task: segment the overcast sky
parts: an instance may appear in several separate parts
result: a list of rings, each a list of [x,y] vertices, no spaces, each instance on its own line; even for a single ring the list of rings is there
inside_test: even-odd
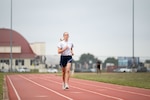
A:
[[[46,42],[46,54],[54,55],[57,54],[57,45],[59,40],[62,36],[63,32],[70,32],[70,39],[74,44],[74,51],[77,56],[83,53],[91,53],[97,56],[132,56],[132,0],[13,0],[13,29],[18,32],[22,34],[30,43],[35,42]],[[135,56],[150,56],[150,0],[135,0]],[[10,0],[0,0],[0,28],[10,28]]]

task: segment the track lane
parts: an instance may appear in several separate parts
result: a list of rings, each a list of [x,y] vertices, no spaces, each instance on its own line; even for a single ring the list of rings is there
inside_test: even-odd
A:
[[[37,77],[40,79],[32,78],[31,79],[31,80],[37,83],[42,84],[47,87],[52,89],[56,91],[60,91],[58,92],[61,93],[67,96],[69,96],[75,100],[89,100],[93,99],[93,96],[95,100],[100,100],[98,99],[107,100],[121,100],[123,99],[111,96],[106,95],[96,92],[85,89],[79,88],[80,87],[71,86],[71,89],[67,90],[65,90],[65,91],[61,89],[61,82],[46,80],[44,79],[46,78],[39,78],[39,76]],[[20,76],[23,77],[25,76]],[[41,81],[42,80],[44,81]]]
[[[33,83],[26,80],[20,77],[18,76],[20,75],[9,75],[9,78],[13,81],[11,82],[15,85],[14,86],[20,97],[20,100],[58,100],[56,99],[61,100],[74,100],[70,98],[65,98],[53,92],[34,84]],[[13,93],[15,91],[9,91],[9,94],[13,94],[14,95],[9,95],[10,99],[11,100],[19,100],[15,97],[17,96]],[[8,90],[10,90],[11,86],[9,86]]]
[[[15,75],[15,77],[10,75],[11,76],[9,76],[12,81],[12,82],[16,88],[17,91],[21,98],[21,100],[28,100],[23,98],[27,97],[30,98],[32,97],[32,99],[27,99],[30,100],[49,100],[47,99],[51,94],[51,100],[66,100],[68,99],[52,91],[55,91],[67,97],[68,97],[69,100],[92,100],[90,99],[99,100],[150,100],[150,90],[148,89],[144,89],[131,87],[125,86],[116,85],[105,83],[90,81],[77,79],[71,78],[70,82],[70,86],[71,86],[69,90],[62,90],[61,85],[61,83],[62,81],[60,76],[57,76],[53,74],[25,74],[21,75]],[[41,93],[34,93],[36,94],[36,98],[31,96],[27,93],[22,95],[22,87],[18,86],[18,80],[24,82],[20,82],[28,88],[23,91],[30,91],[31,89],[30,86],[36,87],[31,90],[33,91],[39,91],[41,88],[44,94],[46,93],[49,94],[48,96],[46,95],[41,95]],[[11,91],[14,89],[10,86],[12,85],[9,85],[9,91]],[[16,99],[9,99],[12,100],[18,100]],[[11,84],[9,82],[8,80],[8,84]]]
[[[143,89],[135,88],[137,90],[138,89],[138,91],[134,92],[130,92],[134,89],[134,88],[130,89],[131,91],[124,91],[123,89],[127,88],[125,87],[127,86],[120,86],[122,87],[121,89],[119,88],[120,89],[115,88],[116,87],[115,86],[119,87],[116,85],[115,84],[114,88],[112,86],[111,88],[109,87],[106,88],[107,83],[106,85],[105,83],[105,87],[104,84],[102,83],[103,85],[101,86],[100,87],[101,83],[99,82],[88,81],[90,82],[90,84],[87,83],[89,82],[85,80],[78,80],[78,78],[75,82],[74,79],[73,79],[72,79],[69,81],[73,84],[70,85],[74,85],[73,86],[77,84],[79,85],[77,86],[81,86],[79,87],[84,89],[86,88],[88,90],[92,90],[92,91],[94,90],[96,92],[101,93],[105,95],[109,95],[113,97],[121,98],[126,100],[130,100],[134,99],[139,100],[149,100],[150,98],[150,91],[147,89]],[[138,93],[139,91],[140,90],[145,90],[147,94],[144,94]],[[57,77],[55,77],[55,81],[59,81],[61,80]],[[52,77],[50,80],[54,80]],[[96,84],[94,83],[100,83],[98,84],[94,85]],[[105,88],[103,88],[104,85]],[[46,77],[49,78],[51,77]]]

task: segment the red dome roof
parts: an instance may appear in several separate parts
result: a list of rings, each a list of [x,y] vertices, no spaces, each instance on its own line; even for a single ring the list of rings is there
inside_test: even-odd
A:
[[[20,46],[21,48],[21,53],[14,53],[12,54],[13,58],[34,58],[35,56],[35,55],[32,50],[28,42],[22,35],[17,32],[13,30],[12,31],[12,46]],[[2,28],[0,30],[0,46],[10,46],[10,31],[12,30],[8,29]],[[10,58],[10,53],[0,53],[0,58]]]

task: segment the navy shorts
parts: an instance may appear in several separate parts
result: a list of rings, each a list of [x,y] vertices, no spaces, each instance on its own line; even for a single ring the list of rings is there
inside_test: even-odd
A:
[[[97,65],[97,68],[100,69],[100,65]]]
[[[60,66],[62,67],[66,67],[67,63],[72,63],[72,56],[65,56],[61,55],[60,60]]]

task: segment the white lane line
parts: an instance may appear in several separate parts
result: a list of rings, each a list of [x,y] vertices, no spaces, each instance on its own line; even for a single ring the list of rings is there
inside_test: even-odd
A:
[[[132,94],[137,95],[143,96],[150,97],[150,95],[140,93],[134,92],[123,90],[113,88],[105,87],[94,85],[83,83],[71,81],[74,83],[82,84],[83,85],[91,86],[94,87],[92,86],[96,87],[103,88],[116,91],[128,93]]]
[[[71,86],[71,87],[81,90],[89,92],[95,94],[99,95],[110,98],[118,100],[123,100],[123,99],[116,97],[107,95],[100,93],[89,90],[77,87],[73,86]]]
[[[73,86],[71,86],[71,87],[84,91],[92,93],[98,95],[104,96],[105,97],[114,99],[119,100],[123,100],[123,99],[116,97],[107,95],[100,93],[89,90],[77,87]],[[40,78],[40,79],[52,82],[57,84],[61,84],[61,83],[54,81]]]
[[[21,99],[18,93],[11,80],[9,77],[10,76],[7,76],[10,83],[16,95],[18,100],[22,100]]]
[[[70,80],[71,82],[80,84],[90,86],[94,87],[92,86],[96,87],[101,88],[104,88],[105,89],[117,91],[127,93],[137,95],[148,97],[150,97],[150,95],[136,92],[129,91],[127,90],[123,90],[124,87],[122,86],[120,86],[121,89],[117,89],[103,86],[92,85],[90,84],[84,83],[82,82],[83,83],[77,82],[73,81],[75,80]],[[86,79],[85,83],[86,82],[87,81]],[[79,79],[74,79],[77,80]],[[121,88],[121,87],[122,87],[123,88]],[[134,89],[134,88],[133,87],[133,89]]]
[[[107,83],[99,82],[95,81],[91,81],[94,82],[99,83],[103,84],[101,85],[108,84],[109,86],[116,85],[114,86],[119,86],[119,88],[123,88],[126,87],[132,89],[130,90],[134,89],[139,90],[149,91],[150,93],[150,90],[148,89],[141,88],[128,86],[123,86],[115,84]],[[83,80],[81,81],[87,82],[85,81],[90,82],[91,82],[90,80]],[[81,80],[81,79],[77,79],[73,78],[73,81],[77,80]]]
[[[66,96],[55,91],[49,88],[39,84],[31,80],[24,77],[20,75],[19,76],[32,83],[43,88],[52,92],[56,94],[69,100],[73,100],[73,99]]]

